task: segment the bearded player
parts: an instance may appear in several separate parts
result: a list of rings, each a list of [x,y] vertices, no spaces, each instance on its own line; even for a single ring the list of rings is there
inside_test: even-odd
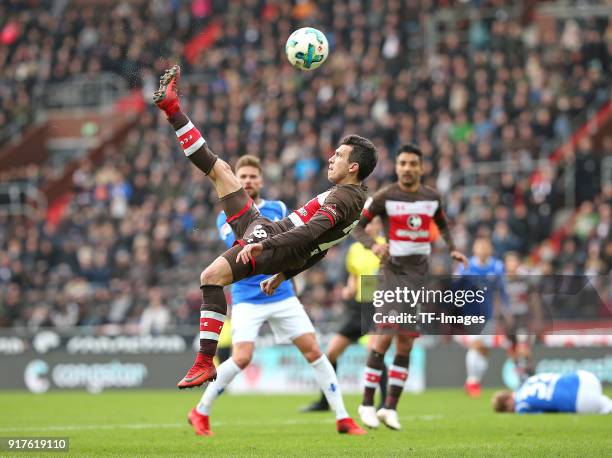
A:
[[[217,369],[217,379],[208,385],[197,407],[190,411],[188,418],[196,434],[206,436],[213,435],[210,426],[210,416],[213,404],[231,382],[250,362],[253,355],[256,338],[261,327],[265,322],[269,324],[277,341],[291,341],[301,352],[313,368],[317,382],[329,403],[334,407],[337,419],[348,418],[335,375],[328,370],[329,360],[322,354],[317,342],[314,328],[302,305],[295,294],[291,281],[284,281],[270,297],[260,290],[260,283],[267,278],[263,275],[256,275],[232,284],[232,356],[221,364]],[[277,221],[287,216],[287,208],[282,201],[263,200],[260,196],[263,185],[263,173],[260,161],[256,156],[245,155],[240,157],[236,165],[236,175],[262,215],[273,221]],[[217,227],[221,238],[229,248],[235,241],[225,213],[221,212],[217,218]],[[352,428],[350,434],[366,434],[362,429]]]
[[[421,286],[428,271],[428,258],[431,252],[432,231],[431,224],[435,222],[450,251],[451,257],[458,262],[467,263],[467,258],[455,248],[438,191],[421,184],[421,177],[423,173],[422,152],[416,145],[408,144],[402,146],[397,154],[395,168],[399,180],[379,190],[366,202],[358,226],[354,232],[354,237],[382,259],[379,289],[392,290],[397,286],[411,286],[415,289]],[[360,417],[366,426],[377,429],[381,420],[388,428],[397,430],[401,429],[397,413],[397,406],[408,376],[409,358],[413,343],[418,334],[404,329],[394,332],[377,335],[374,347],[368,355],[365,372],[365,385],[362,403],[359,408]],[[374,394],[380,380],[384,363],[384,356],[396,336],[396,355],[388,371],[388,389],[383,408],[376,411],[374,407]],[[378,243],[364,231],[365,226],[376,216],[380,216],[383,222],[387,243]]]
[[[219,336],[227,311],[227,305],[223,287],[257,274],[273,275],[260,285],[264,293],[272,294],[281,283],[307,269],[323,258],[329,248],[345,239],[357,224],[366,198],[366,188],[360,183],[376,168],[377,150],[369,140],[355,135],[345,137],[329,160],[328,178],[335,185],[276,223],[263,217],[228,164],[212,153],[203,137],[180,108],[178,94],[179,68],[176,64],[161,77],[159,90],[155,92],[153,100],[164,113],[175,130],[180,144],[189,160],[212,181],[237,243],[220,256],[200,274],[200,280],[203,299],[200,322],[200,348],[192,367],[177,385],[180,389],[198,386],[215,379],[217,375],[213,360]],[[339,432],[349,432],[356,425],[348,418],[338,422]],[[334,373],[327,360],[327,373]]]

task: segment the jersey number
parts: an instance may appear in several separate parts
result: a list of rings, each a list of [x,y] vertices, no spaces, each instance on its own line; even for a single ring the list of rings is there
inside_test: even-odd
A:
[[[346,239],[357,225],[360,220],[356,220],[350,225],[343,229],[344,236],[332,241],[320,244],[317,249],[316,249],[311,252],[311,256],[319,253],[324,251]]]

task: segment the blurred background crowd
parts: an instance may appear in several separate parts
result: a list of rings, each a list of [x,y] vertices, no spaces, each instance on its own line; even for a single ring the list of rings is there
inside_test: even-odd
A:
[[[357,133],[372,139],[380,151],[380,163],[367,184],[371,192],[394,179],[394,156],[400,144],[414,142],[424,151],[425,182],[442,192],[457,245],[468,254],[475,235],[490,235],[497,257],[514,250],[522,256],[526,273],[609,276],[612,264],[611,215],[612,185],[605,177],[605,158],[612,153],[612,134],[597,142],[586,132],[574,145],[570,140],[588,118],[611,102],[612,18],[600,16],[558,19],[544,29],[525,7],[516,15],[515,8],[524,2],[427,0],[245,1],[192,0],[111,1],[100,2],[7,0],[0,5],[0,130],[13,136],[36,119],[39,82],[65,82],[76,76],[93,78],[102,71],[119,75],[148,102],[164,69],[177,61],[183,66],[182,105],[215,152],[233,164],[242,153],[261,157],[265,173],[264,199],[281,199],[292,209],[328,187],[324,163],[344,133]],[[222,250],[214,223],[219,208],[207,179],[183,157],[171,128],[155,107],[147,104],[123,144],[107,149],[100,164],[83,158],[72,177],[72,197],[56,225],[42,212],[32,216],[0,216],[0,326],[97,326],[109,332],[120,329],[136,332],[160,332],[171,325],[198,323],[200,301],[199,274]],[[307,272],[300,281],[308,285],[301,298],[316,325],[334,322],[342,312],[345,244],[332,250],[323,262]],[[331,50],[329,60],[317,71],[306,73],[291,68],[284,57],[285,38],[301,25],[315,25],[327,34]],[[45,181],[47,163],[0,173],[1,181],[20,180],[39,185]],[[443,10],[470,18],[451,29],[438,20],[437,42],[424,42],[433,15]],[[442,241],[437,241],[432,259],[432,272],[449,273],[453,269]],[[194,57],[187,45],[206,29],[204,49]],[[563,234],[551,240],[561,225]]]

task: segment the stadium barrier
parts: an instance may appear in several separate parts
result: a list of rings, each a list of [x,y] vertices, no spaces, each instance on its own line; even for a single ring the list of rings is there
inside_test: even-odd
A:
[[[44,330],[33,334],[0,334],[0,389],[28,390],[37,394],[60,389],[79,389],[95,393],[111,388],[174,388],[178,376],[192,363],[196,341],[189,332],[154,336],[122,335],[114,336],[62,335],[54,330]],[[311,369],[294,346],[275,346],[265,337],[258,342],[253,362],[231,385],[231,391],[237,393],[303,393],[317,391]],[[454,340],[443,344],[438,337],[426,336],[419,340],[412,353],[407,391],[418,392],[428,388],[461,387],[465,377],[464,359],[466,350]],[[595,373],[604,384],[612,384],[612,346],[593,346],[593,340],[578,340],[574,344],[584,342],[591,346],[536,346],[533,350],[538,372],[564,372],[584,369]],[[360,392],[363,369],[367,353],[365,345],[353,345],[339,360],[339,379],[344,392]],[[484,386],[513,386],[516,382],[511,364],[502,348],[492,349],[489,361],[489,370],[483,381]],[[327,342],[331,335],[322,335],[321,342]],[[386,356],[391,363],[393,354]]]

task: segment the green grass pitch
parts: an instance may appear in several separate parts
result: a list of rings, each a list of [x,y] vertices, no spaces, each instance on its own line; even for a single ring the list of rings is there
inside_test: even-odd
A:
[[[490,390],[477,400],[470,399],[458,390],[431,390],[421,395],[405,394],[400,403],[400,415],[404,430],[397,432],[382,428],[359,438],[335,433],[334,419],[331,413],[301,414],[296,410],[316,396],[222,396],[215,406],[212,418],[213,437],[196,437],[186,420],[187,411],[198,401],[201,391],[108,391],[98,395],[74,392],[56,392],[40,395],[11,392],[0,393],[0,437],[31,436],[61,436],[70,438],[70,455],[81,456],[364,456],[370,457],[415,455],[460,456],[608,456],[612,455],[612,416],[541,415],[525,416],[493,414],[489,406]],[[34,454],[0,451],[0,456],[61,456],[65,453]],[[350,413],[356,415],[358,396],[348,396],[346,400]]]

